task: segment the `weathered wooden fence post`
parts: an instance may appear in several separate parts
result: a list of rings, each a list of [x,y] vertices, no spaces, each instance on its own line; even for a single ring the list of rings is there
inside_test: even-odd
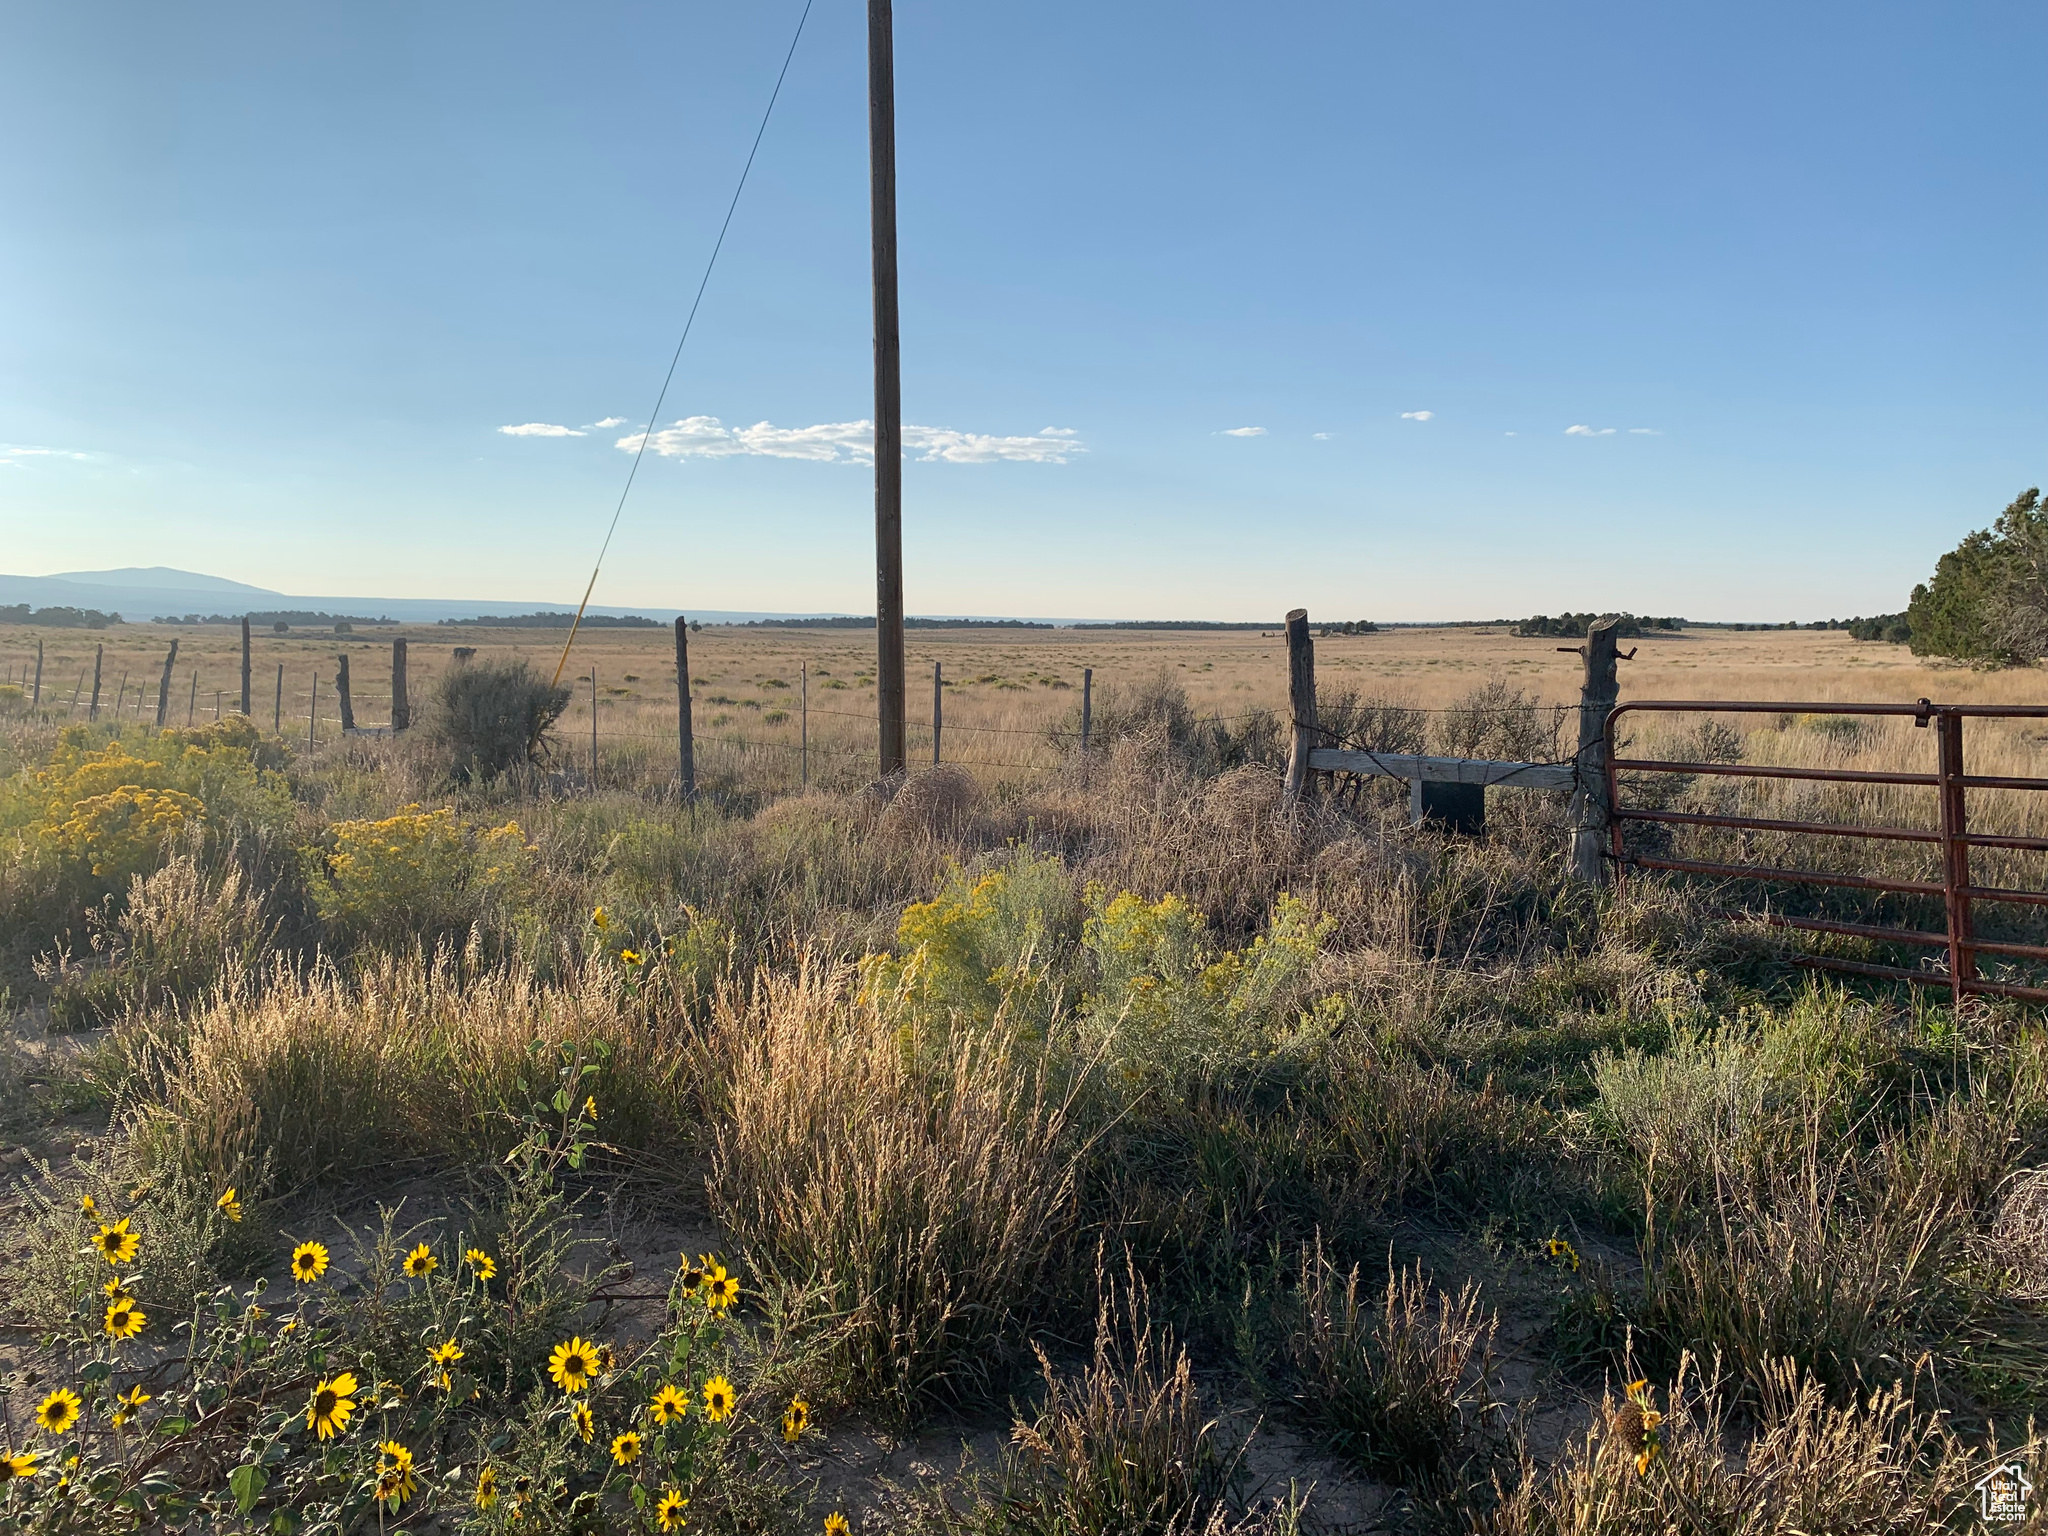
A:
[[[598,769],[598,676],[594,664],[590,676],[592,691],[591,745],[591,786],[594,791],[596,786]]]
[[[317,745],[317,710],[319,679],[316,671],[312,684],[312,688],[309,698],[309,719],[308,750],[309,758]]]
[[[44,642],[39,639],[37,643],[37,652],[31,701],[32,706],[39,706],[44,662]]]
[[[353,712],[348,654],[344,653],[339,654],[336,682],[341,729],[344,735],[355,732],[355,720]]]
[[[933,739],[933,763],[936,767],[941,760],[942,700],[942,664],[935,661],[933,669],[933,719],[932,723]]]
[[[281,736],[281,717],[282,695],[285,667],[283,663],[279,663],[277,669],[274,708],[273,734]]]
[[[687,618],[679,613],[674,625],[679,697],[679,779],[681,796],[686,803],[694,799],[696,791],[694,756],[692,702],[687,644]]]
[[[198,678],[198,671],[195,667],[192,673],[190,687],[188,695],[188,717],[187,722],[188,728],[193,726],[196,714],[196,697]]]
[[[800,788],[807,792],[808,784],[808,671],[807,662],[800,664]]]
[[[103,644],[96,644],[93,672],[93,681],[88,722],[96,722],[99,710],[101,690],[101,680],[104,648]]]
[[[245,615],[240,623],[241,657],[240,677],[241,687],[240,712],[245,718],[253,715],[252,683],[252,644],[250,619]]]
[[[155,726],[160,730],[166,725],[170,687],[179,641],[173,637],[161,672],[155,718]]]
[[[1081,705],[1080,752],[1085,762],[1089,748],[1092,719],[1092,668],[1083,668],[1083,697]]]
[[[1575,765],[1577,784],[1570,801],[1569,816],[1572,831],[1571,872],[1575,879],[1597,884],[1607,879],[1605,857],[1611,810],[1606,769],[1605,726],[1618,697],[1616,634],[1620,621],[1615,615],[1597,619],[1589,628],[1586,644],[1579,650],[1584,662],[1579,724],[1579,742]]]
[[[1293,723],[1292,742],[1286,773],[1283,803],[1290,806],[1299,802],[1309,782],[1309,756],[1319,737],[1315,687],[1313,645],[1305,608],[1289,611],[1284,624],[1289,664],[1290,705]]]
[[[407,641],[401,637],[392,641],[391,678],[391,730],[395,734],[409,728],[411,723],[408,689],[407,660]]]

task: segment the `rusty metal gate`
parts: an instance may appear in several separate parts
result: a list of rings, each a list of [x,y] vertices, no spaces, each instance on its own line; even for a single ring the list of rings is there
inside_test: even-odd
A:
[[[2048,791],[2048,778],[1975,775],[1965,769],[1964,722],[1969,719],[2048,719],[2048,706],[1939,705],[1924,699],[1915,704],[1857,704],[1738,701],[1643,701],[1617,704],[1605,723],[1604,752],[1612,857],[1618,879],[1629,869],[1658,870],[1769,884],[1784,883],[1941,900],[1946,923],[1944,932],[1760,910],[1745,914],[1784,928],[1946,950],[1946,973],[1812,954],[1796,957],[1801,965],[1949,989],[1959,1004],[1965,994],[1987,994],[2048,1002],[2048,989],[1979,976],[1980,955],[2048,963],[2048,945],[1978,938],[1972,909],[1977,902],[2048,907],[2048,889],[1976,885],[1969,870],[1972,848],[2048,852],[2048,838],[1970,831],[1969,790]],[[1935,735],[1936,771],[1917,773],[1712,761],[1680,761],[1619,756],[1617,727],[1625,715],[1648,712],[1809,716],[1908,717]],[[1626,806],[1621,795],[1623,774],[1708,775],[1928,788],[1936,793],[1934,828],[1862,825]],[[1630,824],[1711,828],[1936,845],[1941,869],[1939,882],[1757,864],[1716,862],[1628,851],[1623,833]]]

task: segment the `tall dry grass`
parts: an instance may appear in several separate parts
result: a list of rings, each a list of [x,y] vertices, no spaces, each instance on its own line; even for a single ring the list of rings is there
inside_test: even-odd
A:
[[[1974,1525],[1972,1482],[2002,1460],[2018,1458],[2037,1480],[2048,1472],[2048,1443],[2031,1436],[2007,1455],[1967,1447],[1938,1415],[1919,1405],[1904,1385],[1895,1385],[1837,1404],[1823,1385],[1787,1361],[1774,1362],[1767,1372],[1754,1431],[1748,1433],[1711,1369],[1689,1354],[1683,1358],[1650,1436],[1637,1405],[1605,1399],[1593,1425],[1550,1471],[1527,1461],[1497,1508],[1475,1523],[1482,1536],[1636,1536],[1650,1532],[1705,1536],[1895,1536],[1924,1536]]]
[[[807,965],[792,976],[765,976],[744,1003],[722,1006],[707,1045],[724,1070],[709,1193],[719,1223],[769,1277],[823,1291],[842,1331],[842,1362],[850,1392],[900,1419],[914,1420],[938,1406],[974,1401],[1003,1386],[1023,1351],[1025,1328],[1062,1306],[1078,1222],[1078,1172],[1085,1150],[1066,1099],[999,1025],[920,1042],[879,1006],[855,998],[850,969]]]
[[[302,970],[283,963],[235,982],[189,1010],[158,1013],[131,1022],[118,1041],[130,1073],[126,1087],[142,1129],[171,1158],[226,1185],[266,1168],[279,1193],[324,1180],[386,1172],[407,1160],[490,1159],[516,1140],[518,1116],[543,1096],[556,1051],[565,1046],[599,1067],[589,1086],[601,1105],[601,1135],[639,1161],[672,1168],[686,1160],[696,1142],[698,1083],[686,1043],[632,1006],[616,975],[592,966],[571,982],[546,982],[518,964],[481,967],[475,954],[386,957],[348,974],[329,963]]]

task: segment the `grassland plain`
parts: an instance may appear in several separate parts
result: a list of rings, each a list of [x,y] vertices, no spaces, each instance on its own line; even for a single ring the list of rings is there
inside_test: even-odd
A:
[[[597,674],[598,762],[584,683],[536,767],[458,786],[429,728],[394,739],[307,737],[310,684],[348,647],[359,722],[385,722],[388,638],[407,635],[416,704],[428,711],[460,644],[552,672],[560,634],[451,628],[257,637],[255,727],[231,719],[240,659],[228,629],[45,631],[44,706],[0,721],[0,983],[8,988],[6,1518],[21,1528],[689,1530],[1194,1531],[1845,1532],[1969,1529],[1975,1480],[2013,1457],[2040,1486],[2048,1461],[2031,1423],[2048,1374],[2048,1035],[2033,1009],[1827,985],[1788,963],[1784,937],[1716,914],[1716,894],[1647,879],[1595,893],[1562,879],[1563,808],[1551,795],[1498,793],[1484,840],[1409,827],[1393,792],[1279,808],[1284,659],[1273,632],[913,631],[911,673],[943,665],[947,766],[872,788],[872,632],[708,628],[689,637],[705,796],[675,795],[673,638],[665,631],[593,631],[569,670]],[[1577,658],[1500,631],[1445,628],[1319,640],[1326,714],[1372,746],[1559,756]],[[1622,696],[2035,702],[2042,673],[1941,670],[1834,633],[1693,631],[1641,642]],[[1917,766],[1933,749],[1910,725],[1843,728],[1791,711],[1645,724],[1642,740],[1745,761]],[[1897,790],[1691,781],[1661,803],[1927,817]],[[1973,761],[2039,771],[2034,730],[1987,726]],[[96,643],[107,645],[101,721],[67,706]],[[1974,808],[1987,825],[2043,830],[2016,794]],[[158,668],[179,638],[168,733],[152,727]],[[796,793],[800,686],[808,680],[812,788]],[[1092,752],[1074,741],[1081,668],[1097,685]],[[0,663],[21,668],[37,632],[3,630]],[[286,666],[285,729],[269,731],[277,665]],[[2017,854],[1998,878],[2041,884]]]

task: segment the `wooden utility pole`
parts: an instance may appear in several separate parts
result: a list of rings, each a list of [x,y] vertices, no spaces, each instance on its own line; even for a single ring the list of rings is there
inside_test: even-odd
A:
[[[1291,748],[1284,785],[1284,804],[1293,805],[1299,801],[1309,782],[1309,754],[1317,743],[1318,727],[1313,648],[1306,610],[1297,608],[1286,615],[1285,632],[1289,664],[1290,703],[1293,727]]]
[[[1611,615],[1598,619],[1590,626],[1586,644],[1580,648],[1560,647],[1566,651],[1577,649],[1584,659],[1578,750],[1575,763],[1578,781],[1569,805],[1569,823],[1572,829],[1571,872],[1575,879],[1597,884],[1606,880],[1605,858],[1611,811],[1606,766],[1605,727],[1618,696],[1616,633],[1620,619]]]
[[[409,728],[411,723],[408,690],[407,663],[407,641],[397,637],[392,643],[391,680],[391,729],[394,734]]]
[[[241,666],[240,675],[241,689],[240,712],[245,718],[253,714],[252,693],[252,644],[250,619],[246,615],[242,618],[240,628],[241,650]]]
[[[685,803],[694,799],[696,791],[694,756],[692,702],[687,645],[688,622],[685,616],[677,615],[674,626],[679,698],[679,770],[681,794]]]
[[[881,776],[903,772],[907,759],[901,508],[902,464],[897,263],[892,0],[868,0],[872,278],[873,302],[875,516],[877,569],[877,686]]]

